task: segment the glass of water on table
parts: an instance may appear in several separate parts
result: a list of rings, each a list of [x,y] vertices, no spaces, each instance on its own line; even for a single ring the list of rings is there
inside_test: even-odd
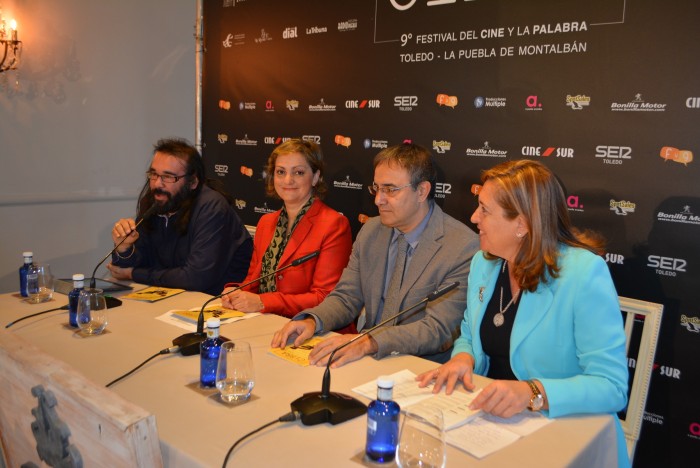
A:
[[[222,400],[229,403],[245,402],[249,399],[254,385],[254,370],[250,345],[244,341],[227,341],[222,344],[217,367],[216,380],[216,387],[219,391]]]

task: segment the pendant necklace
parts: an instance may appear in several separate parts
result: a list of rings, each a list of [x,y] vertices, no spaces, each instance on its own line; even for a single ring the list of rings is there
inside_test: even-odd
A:
[[[510,301],[506,305],[504,309],[503,304],[503,298],[504,290],[502,285],[500,291],[500,300],[499,307],[500,311],[494,315],[493,322],[496,327],[501,327],[504,323],[504,314],[517,299],[519,295],[520,291],[517,291],[512,297]],[[502,269],[502,273],[504,273],[507,262],[508,261],[504,261]]]

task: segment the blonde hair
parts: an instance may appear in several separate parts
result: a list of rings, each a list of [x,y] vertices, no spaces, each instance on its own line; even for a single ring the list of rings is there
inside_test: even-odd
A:
[[[512,220],[521,215],[527,225],[528,231],[524,238],[511,269],[520,287],[531,292],[535,291],[540,281],[547,281],[547,274],[553,278],[557,278],[560,268],[558,264],[559,248],[560,243],[570,246],[584,248],[599,255],[604,254],[604,238],[591,230],[580,231],[573,227],[570,219],[563,188],[553,173],[541,163],[530,160],[516,160],[502,163],[482,173],[482,182],[490,181],[495,187],[495,201],[505,211],[505,217]],[[487,253],[487,258],[495,258]]]

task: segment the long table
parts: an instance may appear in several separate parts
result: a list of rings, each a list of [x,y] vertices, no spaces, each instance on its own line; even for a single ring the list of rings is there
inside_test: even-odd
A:
[[[215,395],[205,395],[196,389],[199,373],[199,356],[184,357],[178,354],[159,356],[130,376],[112,386],[114,392],[155,415],[164,463],[168,467],[221,466],[229,447],[242,436],[290,411],[290,402],[305,393],[320,390],[324,368],[298,366],[268,353],[272,333],[282,327],[287,319],[272,314],[222,325],[221,334],[232,340],[244,340],[251,344],[255,369],[255,386],[252,399],[243,405],[231,406],[220,403]],[[169,310],[198,307],[211,297],[200,293],[187,292],[153,303],[124,299],[123,305],[109,310],[109,322],[105,334],[94,337],[83,337],[66,327],[67,311],[58,311],[31,318],[14,325],[9,330],[47,353],[64,361],[98,384],[104,385],[132,369],[158,351],[172,345],[171,340],[185,331],[155,318]],[[611,416],[593,416],[561,418],[502,450],[479,460],[449,445],[447,449],[447,466],[481,466],[485,467],[520,466],[616,466],[615,426]],[[363,452],[366,432],[366,417],[359,417],[341,424],[305,426],[300,422],[278,423],[252,436],[237,447],[227,466],[265,467],[286,466],[310,466],[359,467],[358,460]],[[367,403],[366,399],[353,394],[351,389],[383,375],[407,369],[417,373],[434,368],[435,363],[411,356],[393,356],[378,360],[368,357],[332,371],[332,391],[350,394]],[[67,304],[67,296],[56,293],[52,302],[35,305],[27,304],[12,294],[0,294],[0,324],[43,310]],[[477,376],[476,383],[483,385],[484,380]]]

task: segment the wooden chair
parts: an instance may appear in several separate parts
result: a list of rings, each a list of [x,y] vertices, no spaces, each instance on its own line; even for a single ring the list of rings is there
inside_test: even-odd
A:
[[[620,307],[625,316],[626,352],[629,359],[635,359],[634,374],[630,387],[629,400],[624,419],[620,419],[626,437],[628,454],[631,461],[633,460],[636,444],[639,439],[647,398],[663,311],[663,305],[619,296]],[[633,349],[639,347],[636,356],[630,356],[630,343],[634,344]],[[641,335],[635,327],[635,322],[639,323],[639,320],[643,321]]]
[[[8,331],[0,330],[0,368],[3,374],[0,380],[0,455],[4,455],[4,461],[0,459],[0,466],[16,467],[23,466],[42,466],[42,462],[53,466],[100,466],[161,467],[162,461],[155,417],[139,407],[123,399],[115,393],[89,380],[70,366],[44,352]]]

